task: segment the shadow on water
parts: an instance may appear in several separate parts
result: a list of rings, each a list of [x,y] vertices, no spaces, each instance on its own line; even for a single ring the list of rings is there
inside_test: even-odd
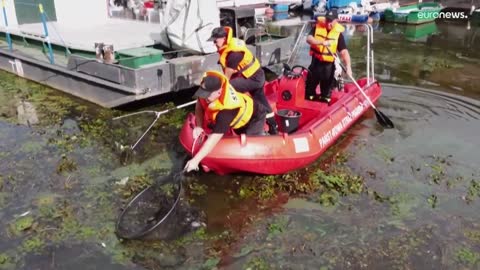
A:
[[[140,104],[120,110],[105,110],[0,71],[0,226],[0,269],[75,269],[80,267],[110,269],[209,269],[219,266],[231,269],[289,269],[359,269],[403,269],[478,268],[480,263],[480,184],[478,166],[479,154],[476,148],[480,126],[479,83],[479,56],[478,28],[466,29],[466,25],[438,23],[435,34],[411,42],[398,37],[408,29],[379,25],[375,34],[375,71],[382,84],[384,93],[378,105],[396,124],[396,130],[382,130],[371,111],[350,129],[321,159],[304,169],[280,176],[235,175],[223,176],[201,173],[188,177],[182,199],[183,205],[199,210],[205,218],[188,220],[192,231],[170,241],[120,241],[114,234],[115,219],[128,199],[161,176],[179,169],[186,157],[177,140],[178,131],[187,112],[194,108],[176,110],[163,116],[134,153],[126,157],[120,148],[132,144],[153,120],[153,114],[114,122],[111,117],[131,111],[166,108],[174,104]],[[349,31],[348,44],[356,77],[364,71],[364,45],[366,40],[362,27]],[[17,108],[22,100],[33,105],[39,122],[30,126],[20,124]],[[308,47],[302,46],[296,64],[309,65]],[[176,104],[191,100],[186,93]],[[32,115],[24,116],[33,121]]]

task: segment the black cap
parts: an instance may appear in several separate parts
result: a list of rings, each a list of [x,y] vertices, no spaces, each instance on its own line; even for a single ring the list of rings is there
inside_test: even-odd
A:
[[[204,77],[202,82],[200,88],[195,92],[194,97],[202,98],[206,98],[213,92],[220,89],[222,84],[220,79],[218,77],[211,75]]]
[[[329,10],[326,14],[325,16],[327,21],[331,21],[330,22],[338,18],[338,14],[337,10]]]
[[[217,27],[212,30],[211,37],[206,41],[212,41],[218,38],[222,38],[227,36],[227,31],[223,28],[225,27]]]

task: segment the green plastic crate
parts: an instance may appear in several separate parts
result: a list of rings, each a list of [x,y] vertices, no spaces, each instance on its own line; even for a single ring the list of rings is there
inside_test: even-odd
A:
[[[128,49],[117,51],[119,64],[128,67],[135,69],[139,68],[146,65],[163,61],[163,50],[145,47],[138,48]]]

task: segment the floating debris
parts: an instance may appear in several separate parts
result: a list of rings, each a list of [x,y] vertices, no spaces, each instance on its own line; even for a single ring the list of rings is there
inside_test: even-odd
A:
[[[122,178],[120,181],[116,182],[117,185],[122,185],[122,186],[126,185],[129,179],[128,175],[127,177]]]
[[[29,211],[27,211],[19,215],[19,217],[23,217],[29,214],[30,213],[30,209]]]

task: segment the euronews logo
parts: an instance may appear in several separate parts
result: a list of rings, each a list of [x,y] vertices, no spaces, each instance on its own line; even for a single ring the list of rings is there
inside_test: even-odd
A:
[[[443,19],[467,19],[468,15],[463,12],[445,12],[441,11],[439,12],[419,11],[418,16],[419,19],[438,19],[436,18]]]

